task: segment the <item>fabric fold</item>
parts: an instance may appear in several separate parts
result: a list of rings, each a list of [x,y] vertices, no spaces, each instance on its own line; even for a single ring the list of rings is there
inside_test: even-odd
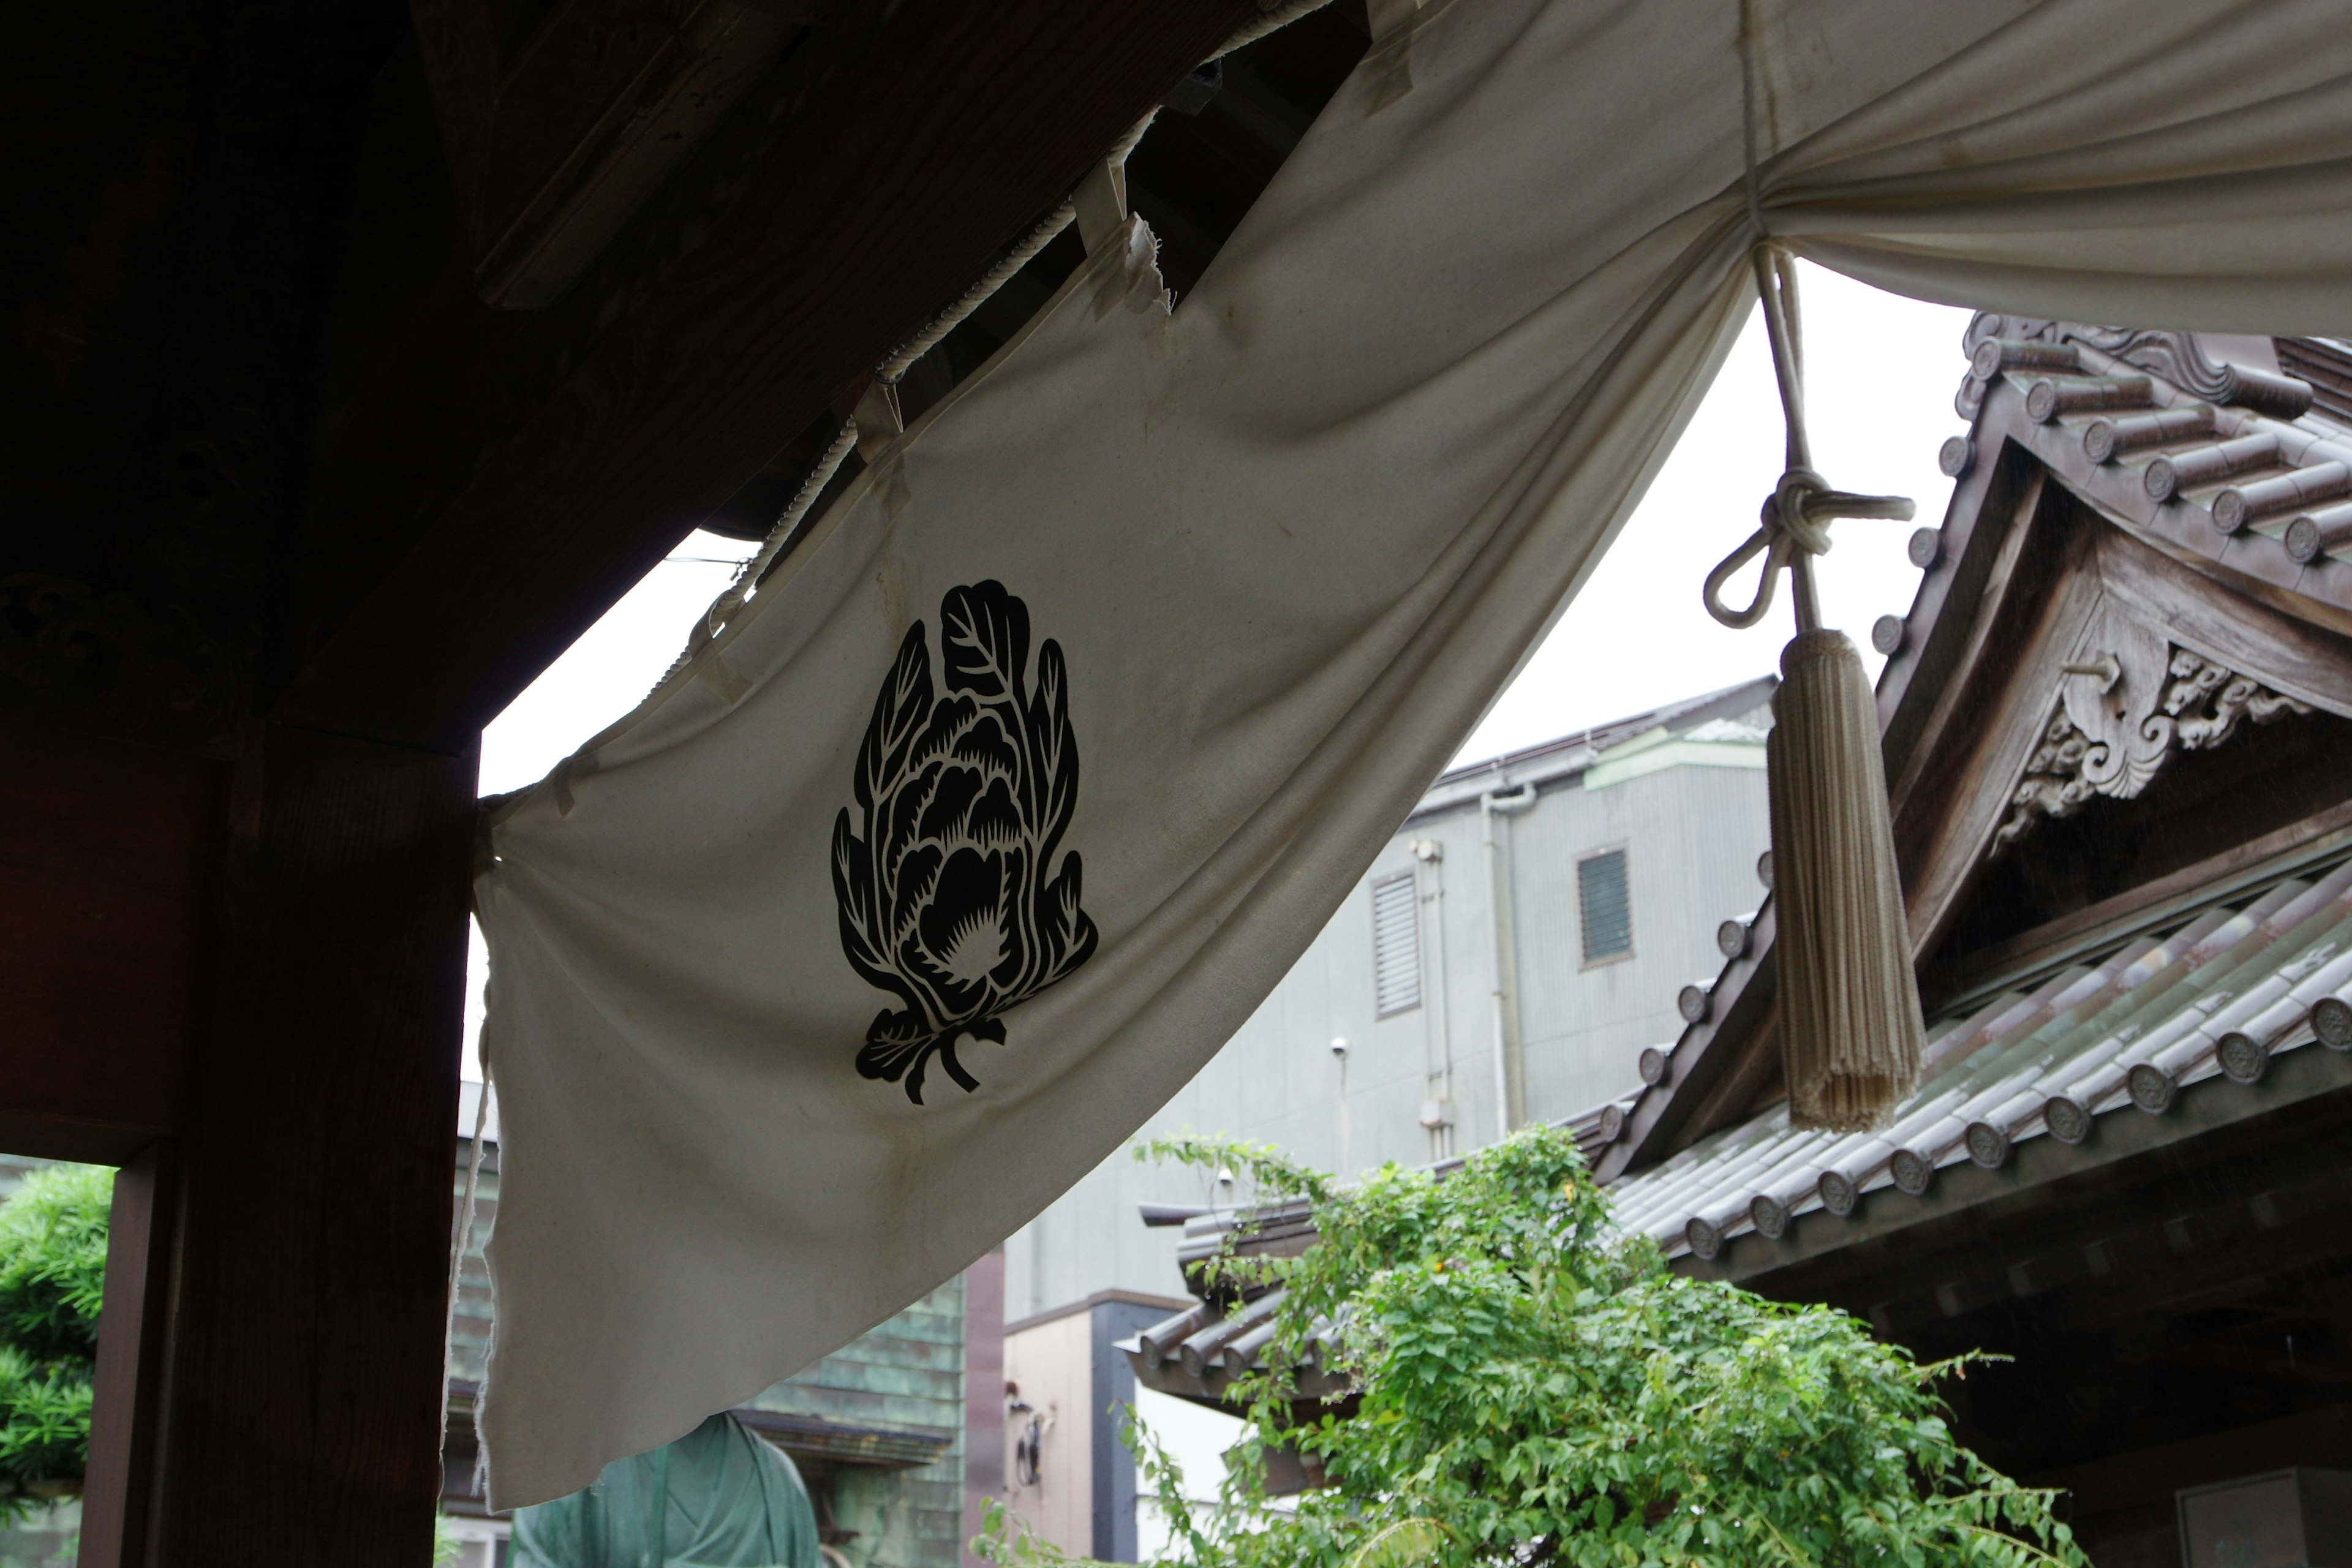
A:
[[[1278,980],[1589,574],[1686,422],[1749,308],[1739,7],[1730,0],[1457,0],[1411,23],[1410,92],[1377,69],[1347,81],[1180,310],[1168,312],[1142,227],[1097,251],[995,358],[891,444],[887,490],[870,469],[805,534],[712,642],[548,784],[503,807],[478,896],[496,984],[485,1034],[504,1107],[502,1207],[489,1249],[499,1303],[484,1423],[499,1507],[563,1494],[814,1361],[963,1268],[1107,1156],[1216,1050]],[[1746,7],[1760,77],[1759,207],[1797,253],[1898,292],[2027,313],[2280,332],[2351,329],[2352,36],[2334,7],[2294,2],[2156,16],[2125,0],[1810,1]],[[847,812],[874,870],[835,880],[835,825]],[[929,1064],[919,1104],[887,1064]]]

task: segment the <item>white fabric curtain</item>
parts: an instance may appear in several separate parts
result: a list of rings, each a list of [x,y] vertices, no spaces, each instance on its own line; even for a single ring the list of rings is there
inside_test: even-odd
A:
[[[1684,424],[1749,307],[1756,223],[1818,263],[1922,299],[2096,321],[2257,332],[2352,330],[2352,26],[2333,0],[2150,5],[2142,0],[1435,0],[1374,7],[1393,29],[1341,89],[1192,297],[1165,311],[1139,225],[1104,244],[1013,344],[886,452],[696,663],[499,817],[478,901],[493,959],[486,1046],[502,1090],[504,1183],[491,1257],[499,1300],[486,1426],[500,1507],[561,1495],[809,1363],[952,1275],[1108,1155],[1225,1041],[1301,952],[1599,558]]]

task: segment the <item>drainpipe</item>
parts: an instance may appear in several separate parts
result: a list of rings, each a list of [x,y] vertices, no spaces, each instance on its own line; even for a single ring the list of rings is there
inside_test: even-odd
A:
[[[1509,795],[1489,791],[1479,797],[1493,928],[1490,953],[1491,1012],[1498,1142],[1523,1121],[1517,998],[1515,939],[1509,866],[1497,836],[1496,817],[1521,815],[1536,804],[1537,789],[1529,783]]]
[[[1444,923],[1444,849],[1442,843],[1431,837],[1413,842],[1411,851],[1426,870],[1427,891],[1423,896],[1424,930],[1431,961],[1425,966],[1423,1017],[1425,1073],[1433,1104],[1424,1108],[1423,1123],[1429,1134],[1432,1163],[1452,1156],[1455,1100],[1450,1004],[1451,998]]]

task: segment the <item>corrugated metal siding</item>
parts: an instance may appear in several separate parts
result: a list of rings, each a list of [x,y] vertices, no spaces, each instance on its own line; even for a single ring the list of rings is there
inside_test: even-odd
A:
[[[1884,1133],[1843,1135],[1793,1131],[1781,1110],[1724,1131],[1612,1190],[1620,1225],[1656,1237],[1676,1254],[1691,1249],[1693,1236],[1718,1244],[1754,1228],[1759,1197],[1792,1217],[1823,1207],[1823,1178],[1832,1176],[1863,1194],[1895,1184],[1898,1152],[1937,1168],[1969,1159],[1972,1133],[1984,1152],[2049,1134],[2078,1111],[2085,1118],[2163,1110],[2172,1093],[2223,1074],[2225,1047],[2241,1070],[2314,1042],[2313,1008],[2329,998],[2352,1001],[2352,861],[2318,873],[2282,879],[2256,895],[2157,929],[2038,982],[1934,1020],[1929,1031],[1926,1083]]]

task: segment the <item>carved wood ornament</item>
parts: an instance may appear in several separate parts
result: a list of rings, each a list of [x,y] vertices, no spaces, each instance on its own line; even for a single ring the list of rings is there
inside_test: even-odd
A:
[[[1994,836],[1992,853],[2001,855],[2044,819],[2069,816],[2095,796],[2127,800],[2141,795],[2176,752],[2218,748],[2234,737],[2247,719],[2263,725],[2287,715],[2310,713],[2311,706],[2171,642],[2165,635],[2129,616],[2110,612],[2095,618],[2083,652],[2062,667],[2063,679],[2052,716],[2011,798],[2009,814]]]

